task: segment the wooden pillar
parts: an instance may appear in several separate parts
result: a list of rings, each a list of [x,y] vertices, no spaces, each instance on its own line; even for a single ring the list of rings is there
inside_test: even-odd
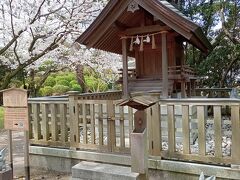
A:
[[[122,53],[123,69],[123,98],[128,98],[128,93],[129,95],[128,88],[128,63],[127,48],[127,39],[123,38],[122,41]]]
[[[167,31],[165,31],[161,33],[162,39],[162,87],[163,85],[162,90],[162,96],[163,98],[167,98],[168,96],[168,65],[167,48]]]
[[[186,97],[186,90],[185,85],[185,81],[181,81],[181,97],[184,98]]]

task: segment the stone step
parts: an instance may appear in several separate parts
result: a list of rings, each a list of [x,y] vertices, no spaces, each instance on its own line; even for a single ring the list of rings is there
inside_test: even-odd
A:
[[[140,175],[137,173],[132,173],[130,167],[121,166],[117,165],[113,165],[100,163],[83,161],[78,164],[72,167],[72,180],[140,180]]]

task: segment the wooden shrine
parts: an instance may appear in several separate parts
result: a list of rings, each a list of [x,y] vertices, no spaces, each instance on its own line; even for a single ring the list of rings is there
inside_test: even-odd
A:
[[[128,97],[129,93],[140,92],[161,92],[161,96],[167,98],[173,91],[182,93],[182,97],[186,97],[186,89],[190,92],[194,88],[194,84],[196,77],[193,69],[192,69],[185,64],[185,60],[183,42],[189,42],[206,54],[211,50],[211,45],[203,33],[200,27],[191,21],[171,4],[165,0],[111,0],[96,19],[90,26],[76,41],[90,48],[94,48],[114,53],[121,54],[123,62],[122,77],[120,81],[123,85],[123,89],[124,97]],[[129,70],[128,63],[129,56],[135,58],[135,68]]]

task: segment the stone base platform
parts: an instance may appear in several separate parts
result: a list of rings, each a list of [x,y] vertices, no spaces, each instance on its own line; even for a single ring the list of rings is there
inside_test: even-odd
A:
[[[132,173],[130,167],[122,166],[107,164],[92,162],[83,161],[78,164],[72,167],[72,180],[140,180],[141,178],[139,174],[137,173]]]

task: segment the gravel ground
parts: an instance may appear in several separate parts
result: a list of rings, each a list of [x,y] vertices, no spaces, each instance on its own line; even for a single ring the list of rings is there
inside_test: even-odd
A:
[[[223,117],[222,118],[222,150],[223,156],[230,156],[231,154],[232,135],[231,132],[231,121],[229,117],[225,116]],[[213,117],[209,117],[206,122],[205,126],[206,130],[206,154],[209,155],[214,155],[215,151],[215,141],[214,130]],[[198,138],[196,134],[196,139],[195,139],[193,144],[190,145],[190,150],[192,154],[198,154]],[[183,145],[181,142],[177,142],[176,145],[176,151],[181,152],[183,151]],[[168,148],[168,143],[167,141],[163,141],[162,144],[162,148],[163,150],[167,150]]]
[[[14,175],[14,179],[20,180],[24,180],[24,155],[24,137],[23,132],[13,132],[13,155]],[[53,171],[48,171],[41,169],[31,168],[30,171],[32,180],[42,180],[44,179],[53,180],[57,179],[62,180],[67,180],[71,179],[71,174],[62,173]],[[0,130],[0,149],[4,147],[7,147],[7,132],[3,130]]]

